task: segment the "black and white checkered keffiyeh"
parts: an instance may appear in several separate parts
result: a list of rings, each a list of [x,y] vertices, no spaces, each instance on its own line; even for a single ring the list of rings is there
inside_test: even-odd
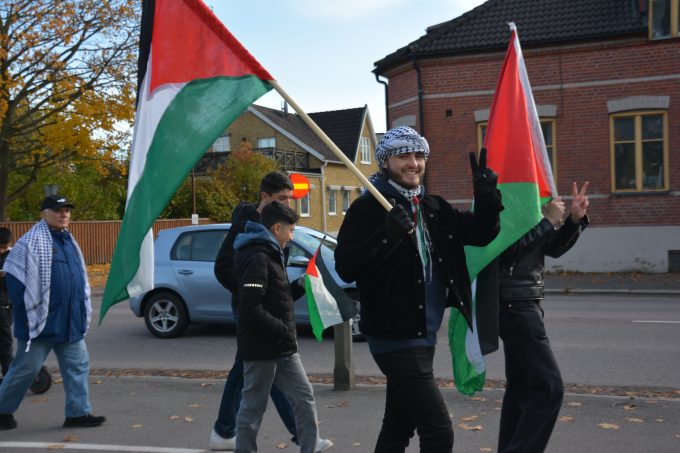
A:
[[[423,153],[426,160],[430,155],[429,145],[426,139],[418,134],[415,130],[407,126],[402,126],[391,129],[385,133],[377,145],[375,155],[377,161],[380,167],[391,156],[412,152]]]
[[[42,219],[17,241],[10,252],[3,267],[3,271],[12,275],[25,286],[24,299],[24,305],[27,313],[29,333],[29,342],[40,334],[45,326],[48,317],[53,249],[52,237],[47,224]],[[90,288],[86,269],[81,250],[75,240],[71,238],[81,264],[85,283],[85,301],[87,317],[86,326],[89,326],[91,315]]]

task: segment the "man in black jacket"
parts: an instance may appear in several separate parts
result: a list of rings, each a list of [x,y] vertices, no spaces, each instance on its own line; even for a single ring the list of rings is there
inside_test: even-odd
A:
[[[233,210],[231,227],[221,246],[216,258],[214,272],[218,281],[232,293],[232,311],[238,322],[237,302],[238,298],[238,277],[234,265],[234,243],[237,236],[244,232],[247,222],[259,222],[262,209],[274,201],[288,206],[293,194],[293,184],[287,175],[279,172],[271,172],[263,177],[260,187],[260,203],[241,203]],[[226,381],[217,418],[210,436],[210,449],[215,450],[227,450],[231,451],[235,448],[236,418],[240,406],[243,383],[243,360],[238,350]],[[296,428],[291,404],[276,385],[272,385],[270,395],[282,421],[293,437],[293,442],[297,443]],[[331,442],[325,439],[320,439],[317,451],[324,451]]]
[[[237,333],[238,350],[244,361],[244,384],[241,405],[237,417],[236,452],[248,453],[257,451],[256,438],[267,403],[271,387],[275,383],[282,390],[293,406],[300,449],[301,453],[314,453],[319,442],[315,402],[312,388],[301,362],[297,349],[294,309],[294,295],[287,277],[283,248],[293,235],[298,216],[292,209],[277,202],[272,202],[262,209],[261,223],[247,222],[245,233],[239,235],[235,242],[235,266],[239,274],[238,295],[238,311],[240,319]],[[297,284],[298,298],[304,290]]]
[[[551,201],[546,205],[543,218],[537,225],[501,254],[499,262],[500,294],[500,336],[504,342],[506,389],[502,404],[498,453],[543,452],[547,446],[563,400],[564,389],[560,371],[550,346],[545,330],[542,305],[544,285],[544,256],[556,258],[567,252],[576,242],[581,232],[588,224],[586,209],[589,203],[586,193],[588,182],[584,183],[580,193],[574,181],[570,214],[563,223],[565,205],[559,198]]]
[[[486,150],[481,151],[478,165],[473,152],[471,158],[475,203],[474,213],[457,211],[440,196],[425,194],[421,182],[430,150],[427,141],[411,128],[400,127],[388,131],[380,141],[376,150],[376,159],[380,166],[380,172],[374,179],[376,188],[387,198],[395,201],[394,208],[388,214],[372,195],[365,193],[352,204],[340,229],[335,255],[337,272],[346,282],[357,281],[361,301],[361,328],[368,338],[370,352],[387,379],[385,414],[375,451],[389,453],[404,452],[414,431],[418,431],[421,451],[431,453],[452,452],[453,432],[447,408],[435,381],[432,368],[436,338],[446,307],[456,307],[470,320],[471,293],[463,246],[467,244],[484,246],[495,238],[499,230],[499,213],[502,209],[500,195],[496,188],[497,177],[486,165]]]

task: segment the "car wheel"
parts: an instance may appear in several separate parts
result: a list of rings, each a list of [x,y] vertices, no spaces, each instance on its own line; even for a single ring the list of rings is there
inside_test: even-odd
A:
[[[366,337],[361,331],[359,324],[360,316],[359,311],[360,307],[360,303],[357,291],[351,290],[353,291],[347,291],[347,294],[350,296],[357,307],[358,311],[356,315],[352,319],[351,326],[352,340],[355,342],[361,342],[366,341]]]
[[[144,317],[147,328],[151,333],[157,337],[165,339],[178,337],[182,334],[188,325],[188,316],[186,308],[183,301],[175,294],[168,292],[160,292],[152,296],[146,305]]]

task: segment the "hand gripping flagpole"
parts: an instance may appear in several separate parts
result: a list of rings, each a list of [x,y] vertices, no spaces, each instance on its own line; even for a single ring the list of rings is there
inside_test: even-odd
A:
[[[324,143],[359,180],[364,186],[377,200],[387,211],[391,210],[392,206],[387,200],[361,172],[356,167],[347,157],[331,140],[319,127],[281,87],[274,79],[266,81],[271,85],[298,114],[301,118]]]

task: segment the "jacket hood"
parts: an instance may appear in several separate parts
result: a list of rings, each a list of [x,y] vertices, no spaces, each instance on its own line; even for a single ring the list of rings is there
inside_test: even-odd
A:
[[[258,204],[245,202],[240,202],[234,209],[232,213],[232,218],[231,222],[234,223],[241,221],[256,221],[260,219],[260,215],[257,211]]]
[[[280,255],[282,262],[284,261],[284,256],[283,251],[273,234],[263,225],[257,222],[247,221],[245,228],[245,232],[238,235],[235,240],[234,245],[234,250],[237,251],[254,244],[264,244],[269,246]]]

